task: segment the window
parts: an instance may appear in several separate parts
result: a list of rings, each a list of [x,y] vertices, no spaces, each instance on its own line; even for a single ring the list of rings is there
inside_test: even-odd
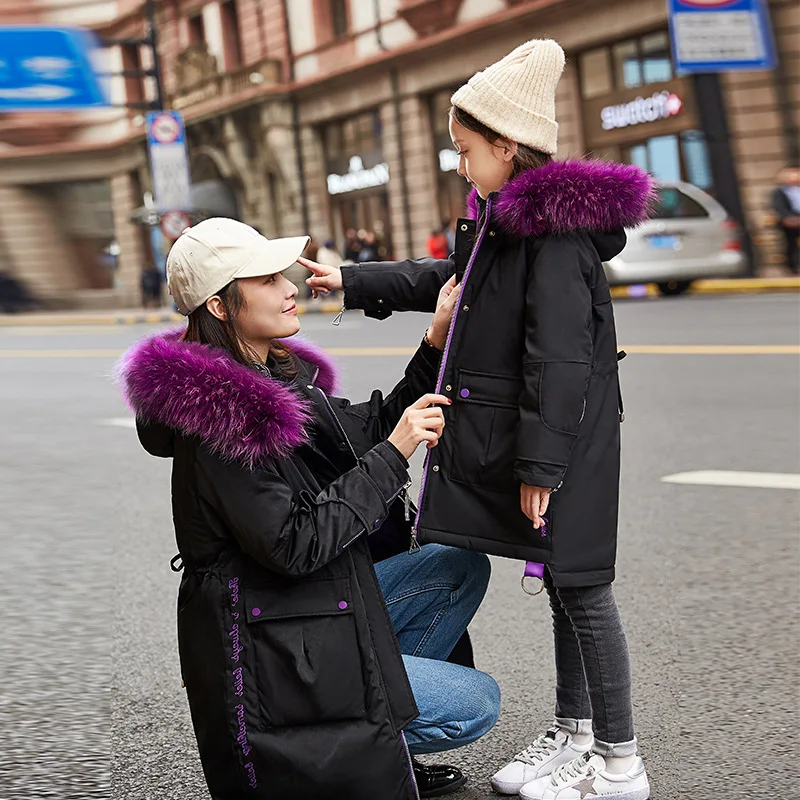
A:
[[[674,187],[662,187],[658,192],[658,199],[655,205],[653,217],[659,219],[696,218],[708,217],[706,209],[687,195]]]
[[[141,56],[139,46],[135,44],[126,44],[121,47],[122,63],[123,72],[127,73],[124,78],[125,82],[126,102],[130,104],[140,103],[144,100],[143,77],[141,74],[134,74],[141,72],[142,68]]]
[[[200,44],[205,42],[205,29],[202,14],[196,14],[196,15],[189,17],[188,23],[189,37],[189,44],[191,45]]]
[[[710,191],[713,187],[713,181],[709,159],[707,145],[704,134],[700,131],[686,131],[680,134],[683,159],[685,167],[685,180],[702,189]]]
[[[350,158],[355,155],[361,156],[366,164],[371,165],[373,160],[380,157],[382,152],[382,129],[379,112],[373,111],[330,124],[324,129],[324,136],[326,155],[330,166],[341,162],[346,165]]]
[[[221,5],[222,28],[227,71],[238,68],[242,63],[242,49],[237,4],[236,0],[228,0]]]
[[[348,25],[347,0],[330,0],[330,10],[333,38],[338,39],[347,35],[349,26]]]
[[[652,83],[667,81],[674,77],[668,33],[661,31],[586,52],[580,56],[579,63],[582,97],[589,99],[608,94],[615,90],[637,87]]]
[[[600,48],[584,54],[580,60],[580,69],[581,83],[583,90],[583,97],[589,99],[610,93],[613,88],[613,81],[609,63],[609,57],[608,48]]]
[[[702,131],[693,130],[674,135],[654,137],[624,149],[624,160],[652,173],[657,179],[665,181],[682,181],[690,183],[713,194],[713,181],[706,139]]]

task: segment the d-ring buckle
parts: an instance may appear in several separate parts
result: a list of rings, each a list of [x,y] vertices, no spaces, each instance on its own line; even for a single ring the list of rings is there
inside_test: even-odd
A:
[[[525,593],[531,596],[535,596],[541,593],[544,589],[544,582],[542,578],[536,578],[535,576],[523,575],[521,579],[521,587]],[[540,581],[540,588],[536,591],[531,591],[526,588],[525,582],[527,578],[531,578]]]

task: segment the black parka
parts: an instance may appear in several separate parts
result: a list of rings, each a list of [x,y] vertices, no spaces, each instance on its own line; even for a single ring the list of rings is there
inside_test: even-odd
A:
[[[356,405],[328,396],[335,383],[330,364],[306,342],[288,340],[301,374],[291,385],[241,366],[221,351],[180,341],[175,332],[142,341],[125,356],[119,370],[125,395],[136,412],[140,438],[149,453],[173,458],[172,496],[175,531],[183,567],[178,604],[178,633],[181,667],[206,780],[214,800],[261,798],[271,800],[411,800],[417,793],[402,730],[418,713],[372,562],[367,535],[404,523],[402,495],[408,482],[407,462],[386,439],[407,406],[433,388],[440,353],[423,344],[408,366],[404,378],[388,398],[376,391],[368,402]]]
[[[614,579],[617,528],[621,406],[616,335],[610,293],[601,262],[619,253],[626,242],[623,228],[643,220],[653,192],[650,177],[635,167],[594,162],[555,162],[517,177],[483,203],[471,196],[473,218],[458,221],[455,253],[450,258],[342,267],[346,308],[362,308],[379,319],[397,310],[432,311],[441,286],[455,273],[462,282],[462,292],[443,358],[437,389],[455,401],[445,412],[447,425],[439,446],[429,453],[422,479],[417,535],[420,542],[438,542],[548,564],[557,586],[583,586],[607,583]],[[520,508],[521,483],[554,489],[544,528],[536,532]]]

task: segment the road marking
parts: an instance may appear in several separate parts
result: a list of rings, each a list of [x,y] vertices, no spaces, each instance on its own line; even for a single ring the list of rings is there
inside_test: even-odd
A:
[[[124,418],[114,418],[102,420],[98,424],[110,426],[135,429],[136,425],[135,418],[131,417],[126,417]]]
[[[773,473],[738,471],[696,471],[675,474],[662,477],[662,482],[690,485],[723,486],[749,488],[768,488],[800,490],[800,474],[788,473]]]
[[[630,354],[651,355],[800,355],[800,345],[628,345],[620,347]],[[0,358],[24,359],[29,358],[116,358],[122,355],[123,350],[101,349],[62,349],[56,350],[20,349],[0,349]],[[362,347],[347,346],[326,348],[328,355],[346,357],[405,356],[413,355],[417,349],[413,347]]]

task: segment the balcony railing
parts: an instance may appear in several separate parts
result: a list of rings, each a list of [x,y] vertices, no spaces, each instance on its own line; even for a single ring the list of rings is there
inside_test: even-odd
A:
[[[222,72],[218,71],[216,58],[207,51],[205,45],[192,45],[179,55],[175,67],[175,88],[170,97],[171,104],[174,109],[179,110],[210,100],[231,97],[258,86],[273,86],[281,80],[281,62],[276,59],[266,58],[231,72]]]

